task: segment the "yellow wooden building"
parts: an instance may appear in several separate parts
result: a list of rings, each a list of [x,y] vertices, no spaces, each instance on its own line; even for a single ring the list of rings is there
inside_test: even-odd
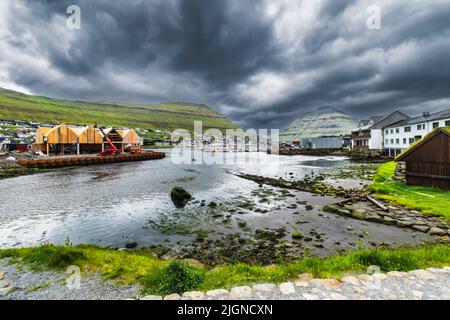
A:
[[[108,143],[99,129],[91,125],[87,126],[74,126],[63,123],[54,127],[39,127],[37,131],[35,142],[33,149],[48,154],[82,154],[97,153],[104,150]],[[129,146],[134,147],[138,147],[142,144],[142,140],[134,129],[122,129],[108,128],[103,131],[111,139],[118,149],[123,151]]]

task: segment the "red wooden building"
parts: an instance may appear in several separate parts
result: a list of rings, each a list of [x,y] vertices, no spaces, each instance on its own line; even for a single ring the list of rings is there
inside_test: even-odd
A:
[[[406,163],[406,180],[409,185],[413,185],[450,190],[450,127],[436,129],[396,158],[396,161]]]

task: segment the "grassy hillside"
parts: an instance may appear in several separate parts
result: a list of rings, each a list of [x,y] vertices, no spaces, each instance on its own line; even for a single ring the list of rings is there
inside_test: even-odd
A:
[[[202,105],[182,103],[138,104],[128,103],[94,102],[77,101],[53,99],[39,96],[32,96],[0,88],[0,119],[9,119],[26,120],[50,123],[56,123],[65,122],[73,124],[98,123],[102,125],[108,125],[154,129],[171,129],[184,128],[189,129],[193,128],[193,120],[202,120],[204,128],[235,128],[236,126],[227,119],[209,107]]]

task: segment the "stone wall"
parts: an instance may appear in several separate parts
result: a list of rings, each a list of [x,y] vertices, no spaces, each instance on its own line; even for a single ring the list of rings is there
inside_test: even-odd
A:
[[[393,179],[397,181],[403,182],[406,183],[406,162],[398,161],[400,162],[397,162],[395,171]]]

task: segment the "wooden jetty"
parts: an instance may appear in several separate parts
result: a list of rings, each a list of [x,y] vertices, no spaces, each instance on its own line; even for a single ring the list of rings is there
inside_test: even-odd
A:
[[[18,163],[23,166],[30,168],[57,168],[61,167],[84,166],[96,164],[101,164],[125,162],[137,161],[141,161],[161,159],[165,158],[165,153],[159,152],[141,152],[143,153],[127,154],[122,154],[114,156],[85,156],[63,157],[52,158],[40,160],[19,160]]]

